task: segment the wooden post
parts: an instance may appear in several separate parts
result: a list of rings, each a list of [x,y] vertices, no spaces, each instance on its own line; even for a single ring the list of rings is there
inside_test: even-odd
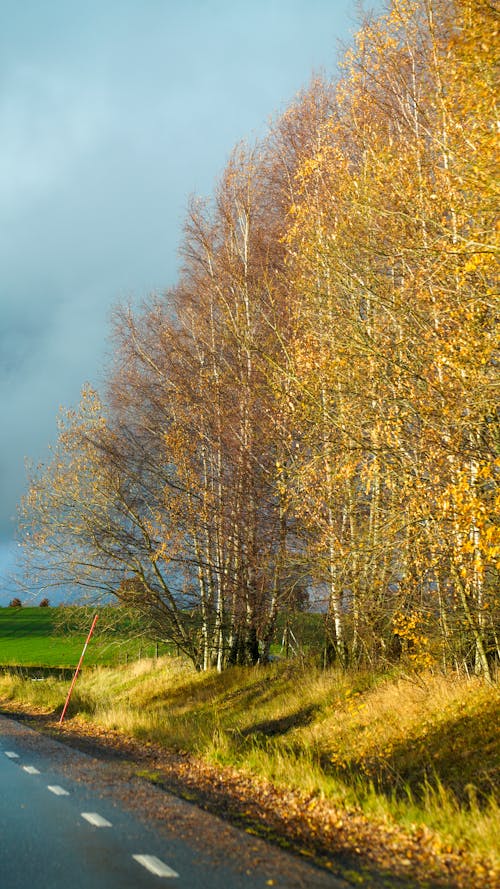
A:
[[[61,725],[63,721],[72,693],[80,668],[83,661],[87,646],[92,635],[98,618],[98,614],[95,614],[93,621],[84,646],[82,652],[80,659],[74,674],[73,678],[66,700],[58,725]]]

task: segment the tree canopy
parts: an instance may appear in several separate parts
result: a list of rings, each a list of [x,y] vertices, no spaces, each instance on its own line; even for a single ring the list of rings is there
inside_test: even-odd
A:
[[[177,286],[167,294],[150,298],[139,311],[118,308],[113,323],[115,359],[102,396],[85,387],[79,408],[64,413],[51,460],[31,471],[31,488],[20,507],[20,529],[30,571],[44,575],[44,582],[77,585],[141,609],[157,636],[174,640],[200,669],[267,660],[277,617],[309,589],[325,611],[325,658],[346,664],[400,656],[403,650],[417,664],[457,664],[488,676],[499,656],[499,444],[496,258],[498,254],[495,75],[498,63],[498,14],[489,0],[392,0],[385,15],[364,21],[337,80],[315,79],[274,123],[259,144],[235,148],[211,200],[191,202],[184,229],[183,266]]]

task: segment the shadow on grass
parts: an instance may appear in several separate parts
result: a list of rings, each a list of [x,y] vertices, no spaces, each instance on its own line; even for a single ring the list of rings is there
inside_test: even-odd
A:
[[[170,709],[178,707],[180,711],[185,712],[191,704],[195,710],[202,704],[216,705],[220,711],[230,706],[232,710],[238,704],[242,711],[246,710],[256,701],[262,703],[276,695],[277,683],[283,680],[283,676],[256,675],[254,681],[249,681],[247,676],[244,681],[236,672],[209,676],[200,682],[197,675],[191,680],[184,680],[174,687],[153,693],[148,689],[147,698],[148,704],[162,704]]]
[[[350,779],[363,778],[372,780],[377,791],[391,798],[406,798],[410,795],[416,802],[424,803],[429,790],[440,790],[449,793],[463,806],[473,801],[479,805],[485,804],[499,786],[500,776],[500,715],[498,703],[493,702],[477,714],[467,714],[447,720],[427,732],[423,731],[397,745],[383,757],[360,757],[352,756],[344,766],[335,764],[327,757],[321,757],[321,766],[326,773],[334,775],[348,784]]]
[[[271,719],[255,723],[239,732],[240,736],[246,738],[251,737],[257,740],[261,737],[266,738],[274,737],[283,735],[295,728],[303,727],[309,725],[314,719],[318,711],[317,707],[311,705],[291,714],[288,714],[281,718]]]
[[[399,775],[403,784],[409,786],[416,799],[426,785],[436,783],[452,793],[461,802],[468,802],[472,792],[476,794],[478,803],[498,788],[500,775],[500,715],[498,703],[493,703],[476,715],[465,715],[445,722],[429,734],[416,737],[411,744],[403,744],[393,750],[389,761],[390,773]],[[386,789],[388,776],[381,773],[379,781],[382,789]]]

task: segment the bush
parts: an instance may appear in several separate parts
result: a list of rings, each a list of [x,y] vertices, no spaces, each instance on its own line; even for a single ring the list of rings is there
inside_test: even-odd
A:
[[[40,601],[39,606],[40,607],[49,607],[50,603],[48,598],[44,598]]]

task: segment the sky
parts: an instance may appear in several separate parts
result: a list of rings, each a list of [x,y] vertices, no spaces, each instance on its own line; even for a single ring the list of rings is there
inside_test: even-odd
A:
[[[16,563],[15,508],[26,487],[25,461],[42,462],[56,437],[58,408],[76,404],[84,381],[99,386],[109,349],[109,318],[113,306],[122,301],[137,304],[151,292],[165,291],[176,281],[183,220],[190,194],[210,195],[235,143],[263,135],[270,119],[285,108],[316,71],[334,74],[339,41],[348,42],[357,25],[353,0],[90,0],[0,0],[0,605],[15,594],[10,578]]]

